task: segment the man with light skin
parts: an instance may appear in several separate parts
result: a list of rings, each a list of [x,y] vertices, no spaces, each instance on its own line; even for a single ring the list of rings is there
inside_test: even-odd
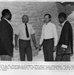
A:
[[[24,15],[23,14],[22,19],[23,24],[19,26],[18,25],[17,31],[15,35],[15,48],[16,50],[18,45],[17,41],[19,37],[19,45],[20,59],[21,61],[25,61],[25,53],[27,56],[27,61],[32,61],[33,59],[32,54],[31,41],[31,37],[34,44],[34,46],[37,50],[37,44],[35,38],[35,33],[34,29],[33,29],[31,24],[28,23],[29,19],[28,15]]]
[[[52,49],[56,48],[58,40],[57,32],[55,24],[54,25],[51,21],[51,15],[47,13],[47,14],[44,15],[44,26],[43,24],[42,30],[40,42],[39,48],[40,50],[42,45],[43,46],[44,60],[47,61],[54,61],[53,54],[54,50]]]

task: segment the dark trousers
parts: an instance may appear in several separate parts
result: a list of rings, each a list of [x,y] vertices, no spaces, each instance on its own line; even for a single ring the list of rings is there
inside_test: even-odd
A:
[[[32,53],[31,44],[30,40],[23,40],[19,39],[19,46],[20,58],[21,61],[25,61],[25,53],[27,56],[27,61],[32,61]]]
[[[70,55],[56,55],[56,57],[55,61],[70,61]]]
[[[69,48],[64,51],[62,47],[60,46],[62,45],[58,45],[57,48],[56,54],[56,58],[55,61],[70,61],[70,53],[68,51]]]
[[[46,61],[53,61],[54,60],[53,57],[53,51],[54,43],[54,39],[45,39],[43,42],[43,47],[44,59]]]
[[[12,57],[8,55],[1,55],[0,58],[1,56],[1,61],[11,61],[12,59]]]

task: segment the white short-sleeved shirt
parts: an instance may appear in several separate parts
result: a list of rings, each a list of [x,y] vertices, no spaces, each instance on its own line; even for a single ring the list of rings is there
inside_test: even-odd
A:
[[[26,40],[30,40],[31,39],[31,35],[35,33],[35,32],[31,24],[27,24],[27,26],[29,34],[29,38],[26,37],[26,35],[25,24],[23,22],[23,24],[17,27],[15,33],[16,34],[19,36],[19,39]]]
[[[54,38],[54,46],[56,46],[58,41],[58,37],[56,27],[53,23],[49,22],[48,24],[44,24],[42,28],[42,32],[40,42],[41,45],[43,41],[43,39],[49,39]]]

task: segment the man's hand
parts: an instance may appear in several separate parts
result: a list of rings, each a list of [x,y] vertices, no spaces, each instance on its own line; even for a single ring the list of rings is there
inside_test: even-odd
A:
[[[70,54],[70,56],[73,56],[74,54],[72,54],[74,53]]]
[[[67,49],[62,47],[61,47],[64,52],[65,50]]]
[[[35,49],[38,49],[37,43],[35,46],[34,44]]]
[[[16,44],[15,49],[16,50],[18,50],[18,46]]]
[[[39,52],[41,49],[41,45],[39,45],[38,48]]]
[[[63,44],[62,43],[62,47],[61,45],[63,51],[65,51],[66,50],[68,46]]]
[[[61,48],[62,47],[63,48],[67,48],[69,46],[62,44]]]
[[[54,52],[58,49],[56,48],[58,47],[54,46],[53,51]]]
[[[38,48],[37,43],[35,37],[35,33],[31,35],[34,46],[36,49]]]
[[[18,35],[15,34],[15,49],[18,50],[18,44],[17,43],[18,39]]]

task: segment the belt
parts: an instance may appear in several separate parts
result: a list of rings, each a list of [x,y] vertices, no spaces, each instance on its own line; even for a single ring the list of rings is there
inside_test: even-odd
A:
[[[19,41],[29,41],[31,40],[27,40],[19,39]]]
[[[44,41],[53,40],[55,39],[53,38],[49,38],[51,39],[44,39]]]

